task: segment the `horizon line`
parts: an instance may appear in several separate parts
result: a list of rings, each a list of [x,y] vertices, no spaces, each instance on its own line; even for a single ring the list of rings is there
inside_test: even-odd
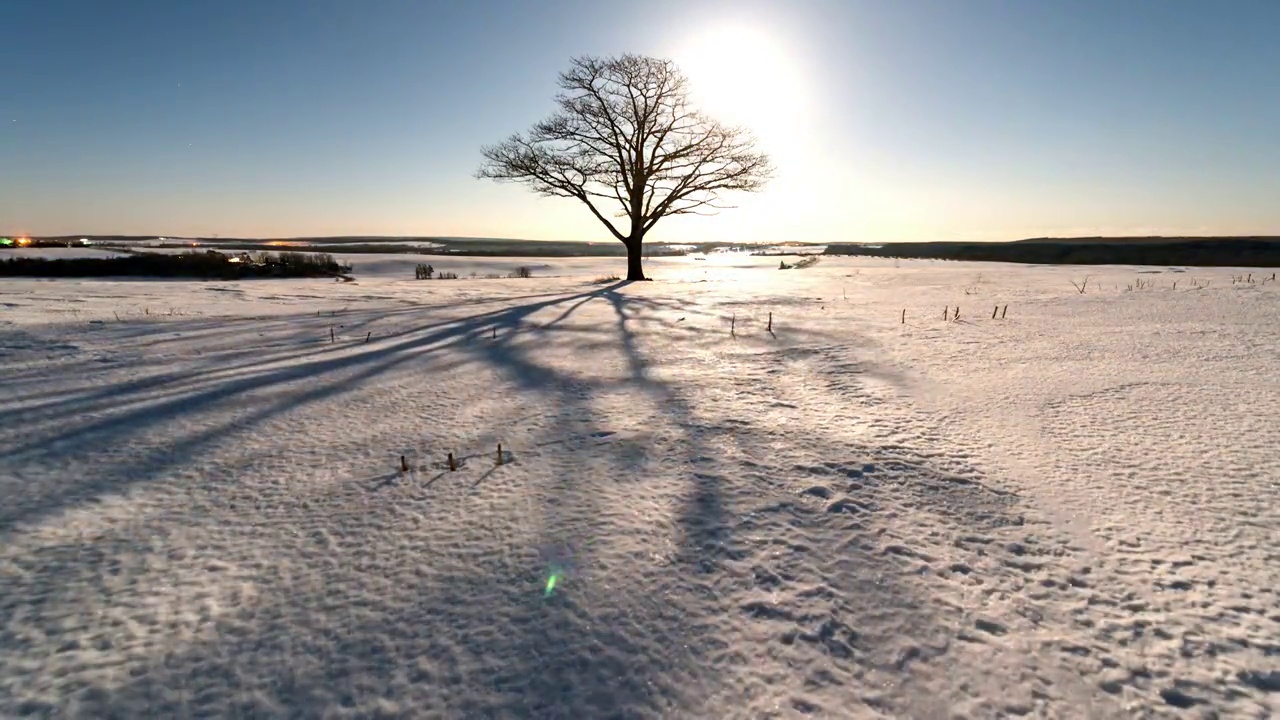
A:
[[[529,243],[602,245],[621,242],[612,238],[601,240],[551,240],[490,236],[404,235],[362,235],[259,236],[181,235],[109,233],[15,234],[0,233],[0,237],[24,237],[36,240],[53,240],[73,238],[104,238],[127,239],[241,241],[256,242],[324,240],[417,241],[492,241]],[[966,240],[832,241],[827,242],[786,240],[772,241],[654,241],[646,244],[666,246],[681,245],[802,246],[847,245],[882,245],[934,243],[988,244],[1040,240],[1059,241],[1112,239],[1116,240],[1151,239],[1251,239],[1280,241],[1280,234],[1265,234],[1166,234],[1027,236],[1003,240]]]

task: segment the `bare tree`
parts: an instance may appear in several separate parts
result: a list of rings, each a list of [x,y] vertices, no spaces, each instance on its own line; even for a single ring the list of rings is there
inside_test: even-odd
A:
[[[485,160],[476,177],[526,184],[541,195],[577,198],[628,248],[628,280],[643,280],[642,249],[645,236],[662,217],[684,214],[713,214],[724,207],[720,194],[730,191],[758,192],[773,173],[768,157],[756,149],[753,135],[741,128],[725,126],[690,107],[687,79],[672,61],[624,53],[616,58],[579,57],[559,77],[558,109],[550,117],[534,125],[527,135],[516,134],[499,144],[482,148]],[[619,224],[605,216],[616,206]]]

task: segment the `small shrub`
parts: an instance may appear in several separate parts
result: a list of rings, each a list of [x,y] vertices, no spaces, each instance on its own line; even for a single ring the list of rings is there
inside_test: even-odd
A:
[[[509,276],[514,278],[527,279],[533,277],[533,271],[531,267],[525,266],[520,266]]]
[[[436,275],[437,279],[445,280],[458,279],[458,274],[451,272],[441,272]]]
[[[619,276],[613,275],[609,276],[605,276],[597,278],[591,282],[592,284],[599,285],[609,284],[621,281],[620,280]]]

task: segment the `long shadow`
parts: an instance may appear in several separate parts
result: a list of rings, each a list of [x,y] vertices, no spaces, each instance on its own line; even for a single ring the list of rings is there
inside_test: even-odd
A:
[[[204,448],[229,437],[234,428],[243,433],[275,416],[360,389],[360,383],[408,362],[426,363],[443,350],[460,347],[482,330],[498,326],[506,338],[534,313],[561,304],[600,296],[612,289],[607,287],[423,325],[418,333],[402,332],[395,341],[348,347],[327,358],[292,361],[259,361],[205,373],[186,373],[153,381],[129,382],[91,392],[87,403],[61,402],[53,413],[38,418],[51,432],[34,429],[34,418],[18,410],[9,417],[25,430],[15,438],[6,437],[0,459],[9,463],[55,457],[65,461],[97,448],[122,446],[160,427],[216,410],[231,410],[234,417],[175,440],[113,470],[114,481],[96,480],[91,477],[59,485],[34,487],[16,480],[4,483],[8,501],[0,511],[0,535],[18,522],[35,522],[74,503],[157,477],[176,465],[192,461]],[[90,414],[113,404],[128,408],[96,419]],[[182,383],[188,377],[196,390],[178,384],[167,394],[156,394],[156,388]],[[490,355],[490,361],[502,362],[501,351]],[[510,356],[512,368],[520,368],[519,357]],[[277,394],[279,399],[259,399],[262,394]],[[435,370],[450,370],[449,364],[438,364]],[[539,368],[530,365],[526,371],[536,374]],[[294,384],[306,384],[305,388],[286,389]]]
[[[393,714],[531,718],[610,717],[697,714],[682,705],[684,688],[712,681],[710,630],[689,617],[680,597],[711,587],[727,564],[748,557],[735,532],[752,526],[728,497],[718,444],[740,433],[764,446],[769,437],[746,423],[727,423],[693,404],[674,381],[655,376],[642,329],[673,329],[658,311],[696,312],[694,307],[633,296],[620,284],[428,325],[378,347],[354,348],[292,366],[231,369],[186,392],[113,416],[76,424],[70,415],[56,419],[69,425],[43,438],[30,438],[1,460],[39,452],[50,441],[96,448],[128,444],[191,415],[254,400],[229,419],[178,436],[164,447],[112,464],[106,481],[84,480],[0,509],[0,538],[12,524],[36,521],[85,497],[156,479],[238,434],[255,432],[277,418],[344,396],[384,373],[409,366],[425,378],[458,370],[494,372],[553,419],[540,431],[542,444],[609,433],[609,420],[594,405],[603,392],[632,394],[676,433],[660,449],[677,453],[686,486],[676,519],[675,567],[650,588],[646,574],[612,578],[609,589],[580,584],[566,595],[544,597],[539,566],[526,562],[527,548],[507,544],[492,554],[492,530],[479,521],[460,525],[461,537],[448,539],[458,561],[425,579],[411,563],[382,565],[394,573],[396,601],[372,595],[361,585],[379,581],[352,568],[394,543],[397,523],[370,525],[353,512],[350,550],[337,563],[326,557],[296,561],[314,570],[313,582],[302,586],[281,575],[258,575],[264,605],[251,621],[216,621],[210,636],[157,658],[123,686],[86,698],[83,710],[99,716],[220,714],[314,716],[340,708],[353,715]],[[605,511],[572,473],[562,473],[537,490],[537,536],[545,545],[562,543]],[[539,350],[553,341],[573,351],[602,341],[622,350],[622,377],[593,378],[539,358]],[[313,518],[297,517],[273,525],[217,528],[208,531],[296,554]],[[72,590],[61,574],[75,571],[74,547],[65,561],[30,570],[50,581],[33,612]],[[416,506],[385,511],[403,524],[427,513],[427,523],[455,515],[460,509],[428,498]],[[605,455],[608,471],[621,478],[643,481],[648,452]],[[611,328],[570,326],[570,317],[598,299],[613,308]],[[844,566],[833,571],[831,585],[857,598],[862,573]],[[466,492],[495,492],[502,473],[491,469]],[[441,548],[410,543],[411,556],[430,567]],[[795,523],[829,523],[834,515],[801,512],[790,508]],[[840,652],[832,633],[816,633],[815,647],[822,652]],[[565,309],[548,323],[532,323],[534,313],[564,305]],[[592,548],[580,548],[575,559],[591,577]],[[876,592],[910,594],[912,589],[888,585]],[[368,700],[383,697],[394,703],[381,710]],[[884,565],[884,557],[849,559]],[[129,538],[121,534],[114,546],[127,549]],[[497,339],[482,335],[494,325],[500,329]],[[436,494],[434,479],[418,490]],[[850,448],[821,447],[833,456]],[[998,521],[1004,506],[990,505]]]
[[[312,376],[381,359],[387,356],[423,350],[437,351],[446,347],[460,336],[491,326],[504,327],[518,326],[524,318],[542,309],[580,298],[589,299],[605,291],[601,290],[569,296],[558,296],[552,299],[428,324],[380,337],[379,342],[368,349],[346,345],[338,348],[323,344],[313,350],[300,352],[295,348],[286,348],[275,354],[246,363],[227,365],[218,361],[220,367],[167,374],[106,387],[88,394],[87,400],[119,402],[121,396],[141,393],[165,385],[189,384],[231,386],[234,392],[242,392],[305,376]],[[55,404],[58,419],[66,419],[97,408],[91,405],[69,405],[65,401]],[[299,358],[348,351],[339,357],[298,363]],[[242,378],[237,377],[280,363],[292,363],[289,367],[279,368]],[[72,430],[51,440],[70,439],[77,433],[92,432],[91,427]],[[198,393],[187,399],[198,407],[202,399]],[[42,410],[43,405],[19,411]],[[387,343],[390,338],[399,341]],[[15,452],[22,451],[20,444]]]
[[[703,436],[706,428],[698,423],[693,408],[671,385],[654,381],[649,374],[649,362],[638,346],[636,335],[631,327],[637,311],[629,311],[629,298],[618,292],[618,288],[610,288],[602,294],[614,309],[617,333],[625,355],[632,384],[655,395],[655,400],[663,409],[668,421],[681,431],[682,444],[687,450],[686,460],[690,465],[691,487],[679,517],[679,524],[683,536],[678,554],[681,564],[700,572],[714,572],[723,549],[732,542],[727,524],[722,477],[716,473],[694,468],[710,459],[709,451],[704,447]]]
[[[295,363],[301,359],[329,354],[348,349],[350,341],[338,346],[324,342],[324,329],[309,326],[302,322],[311,320],[309,313],[272,319],[265,327],[269,330],[280,325],[292,332],[277,340],[285,346],[273,349],[253,348],[239,351],[219,353],[217,360],[183,371],[157,374],[140,380],[107,386],[95,392],[84,393],[84,388],[60,389],[42,395],[12,396],[12,401],[24,401],[19,411],[23,420],[36,420],[44,417],[73,416],[118,406],[128,396],[173,386],[176,392],[186,392],[193,386],[218,382],[225,376],[241,374],[279,363]],[[219,331],[214,335],[234,339],[243,337],[244,331],[239,325],[252,319],[231,318],[151,327],[132,334],[149,339],[148,350],[173,339],[151,337],[161,330],[185,336],[211,326]],[[377,339],[380,346],[388,341],[469,321],[481,324],[491,317],[496,324],[501,322],[510,308],[457,319],[419,325],[403,330],[380,332]],[[360,314],[383,320],[397,315],[416,314],[441,306],[428,306]],[[127,347],[131,332],[115,336],[115,341]],[[92,367],[90,362],[65,368],[71,372]],[[448,305],[452,307],[492,302],[479,300]],[[512,299],[540,298],[555,294],[535,294]],[[368,324],[358,323],[357,330]],[[303,329],[295,329],[301,322]],[[32,404],[36,400],[47,400]]]
[[[595,617],[587,634],[572,618],[571,607],[514,601],[521,631],[490,651],[496,656],[535,659],[529,662],[501,663],[490,682],[500,691],[493,700],[470,694],[457,710],[462,717],[636,717],[681,700],[678,684],[707,674],[702,629],[691,624],[681,605],[648,600],[652,596],[639,577],[611,579],[621,585],[592,603]],[[691,407],[670,384],[653,379],[633,325],[641,312],[671,309],[671,305],[627,295],[625,282],[583,296],[552,321],[530,329],[531,340],[522,342],[519,334],[503,335],[498,341],[466,348],[518,386],[551,406],[558,421],[544,431],[550,445],[585,430],[589,436],[605,430],[604,421],[592,407],[593,395],[601,391],[636,393],[636,404],[644,396],[659,415],[679,429],[682,439],[674,443],[694,462],[706,455]],[[563,333],[567,319],[586,304],[601,298],[615,311],[611,341],[623,351],[624,377],[592,382],[536,359],[532,351],[548,332]],[[697,476],[678,522],[682,527],[678,563],[690,567],[703,567],[699,557],[710,538],[724,535],[720,487]],[[543,543],[557,544],[566,540],[560,530],[593,521],[602,510],[569,473],[554,481],[544,502]],[[625,480],[643,477],[648,452],[612,454],[613,476]],[[575,560],[590,566],[590,551],[583,550]]]

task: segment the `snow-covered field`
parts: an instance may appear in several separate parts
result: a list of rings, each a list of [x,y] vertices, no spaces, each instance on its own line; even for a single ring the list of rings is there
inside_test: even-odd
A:
[[[592,284],[623,269],[618,259],[427,258],[463,280],[414,282],[413,256],[354,256],[356,284],[315,280],[220,282],[2,280],[0,296],[0,716],[138,717],[719,718],[814,717],[1270,717],[1280,706],[1280,286],[1251,270],[1051,267],[825,258],[813,268],[778,271],[778,258],[653,259],[654,283]],[[530,280],[465,279],[534,265]]]

